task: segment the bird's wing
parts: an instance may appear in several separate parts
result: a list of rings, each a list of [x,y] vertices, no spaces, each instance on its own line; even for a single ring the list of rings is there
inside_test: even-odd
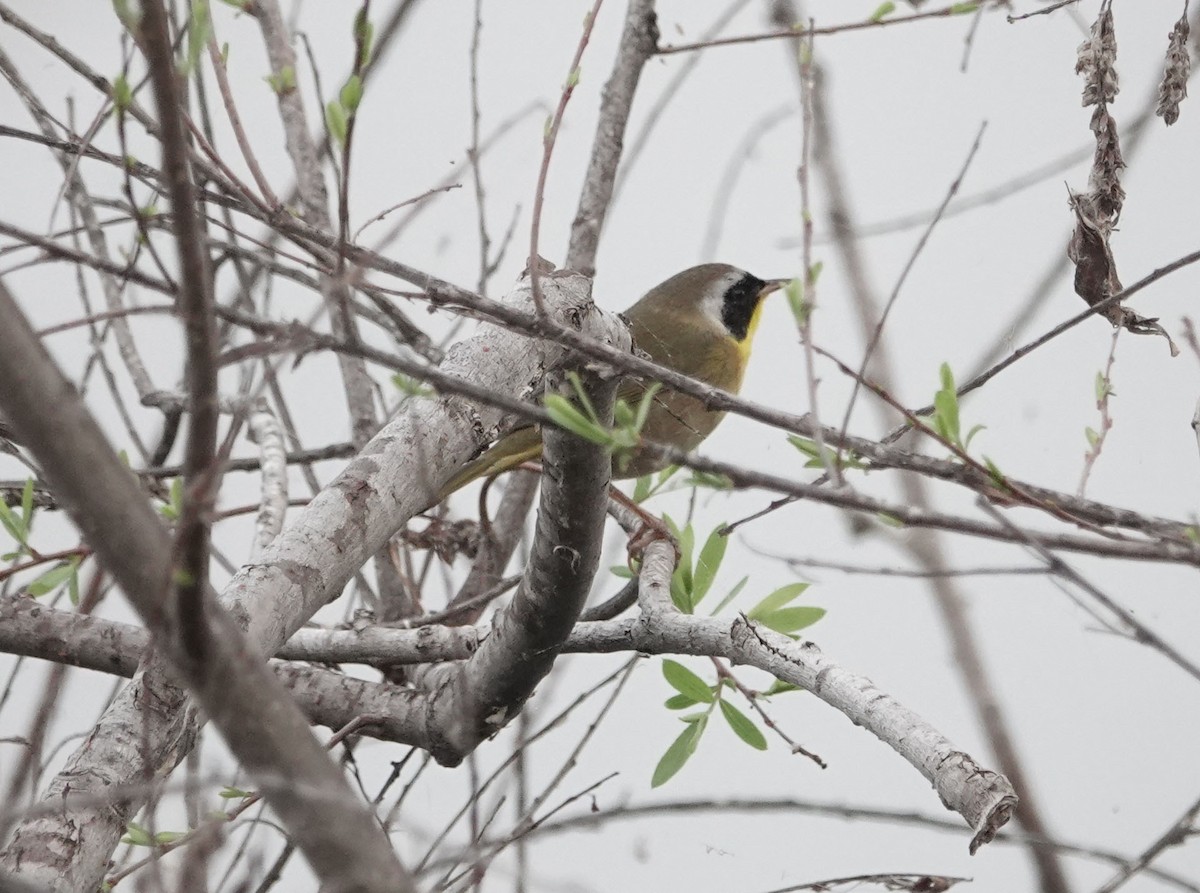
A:
[[[536,426],[528,426],[515,430],[498,441],[483,453],[465,465],[439,492],[438,501],[442,501],[451,494],[475,480],[509,470],[525,462],[540,459],[542,452],[541,430]]]

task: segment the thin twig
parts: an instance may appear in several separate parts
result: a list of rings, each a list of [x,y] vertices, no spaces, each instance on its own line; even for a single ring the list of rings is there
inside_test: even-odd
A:
[[[959,189],[979,149],[987,124],[982,122],[965,159],[942,201],[915,245],[879,317],[866,348],[848,400],[841,427],[842,436],[847,433],[855,403],[872,356],[881,338],[884,325],[900,294],[902,287],[931,236]]]
[[[957,3],[940,9],[893,18],[868,20],[818,28],[804,26],[798,23],[790,28],[763,33],[715,39],[688,44],[668,45],[656,50],[659,55],[677,54],[715,47],[737,45],[768,40],[829,35],[901,25],[927,19],[952,17],[963,14],[964,4]],[[974,11],[974,7],[970,7],[969,11]]]
[[[534,194],[530,232],[530,247],[528,265],[533,302],[539,316],[545,316],[545,309],[539,281],[541,263],[538,252],[541,217],[550,162],[559,129],[569,100],[580,78],[580,66],[583,54],[590,39],[603,0],[595,0],[594,5],[585,17],[583,30],[574,55],[555,111],[548,123],[543,136],[543,153]]]

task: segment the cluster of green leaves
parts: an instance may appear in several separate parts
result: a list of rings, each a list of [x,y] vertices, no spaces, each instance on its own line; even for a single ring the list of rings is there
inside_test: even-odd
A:
[[[722,533],[722,526],[713,528],[697,551],[695,527],[690,523],[681,528],[671,517],[665,515],[664,520],[679,546],[680,558],[671,580],[671,599],[676,608],[684,614],[695,615],[700,603],[711,590],[726,553],[729,538]],[[747,617],[783,634],[792,635],[818,621],[827,613],[822,608],[789,605],[809,588],[809,583],[795,582],[781,587],[768,594],[746,613]],[[710,616],[716,616],[739,595],[748,583],[749,577],[744,575],[725,595],[712,611]],[[615,566],[610,570],[621,578],[631,578],[634,572],[624,566]]]
[[[672,743],[660,759],[654,771],[651,782],[652,787],[658,787],[674,776],[694,753],[708,725],[709,718],[718,707],[730,728],[742,740],[756,750],[766,750],[768,745],[765,736],[755,723],[723,696],[731,683],[723,679],[712,686],[676,660],[664,659],[662,667],[664,677],[676,693],[666,703],[668,709],[677,710],[703,704],[703,709],[679,717],[687,726]]]
[[[961,432],[958,397],[956,385],[952,371],[947,363],[942,363],[939,370],[941,387],[934,395],[933,429],[944,439],[966,453],[973,437],[987,426],[979,424],[974,425],[963,439]]]
[[[619,398],[614,405],[614,425],[610,428],[600,419],[577,374],[571,371],[567,377],[575,393],[575,401],[558,394],[547,394],[543,401],[548,415],[556,425],[589,441],[610,449],[616,457],[619,469],[629,460],[629,452],[640,443],[640,433],[645,423],[660,385],[656,382],[647,388],[636,407]]]
[[[187,832],[171,831],[161,831],[153,834],[145,827],[135,822],[129,822],[126,827],[126,834],[121,838],[121,842],[129,845],[147,847],[160,847],[174,842],[185,836]]]
[[[679,717],[686,727],[671,744],[660,759],[652,775],[651,786],[655,788],[664,784],[680,771],[695,752],[713,714],[718,709],[733,733],[746,744],[756,750],[766,750],[768,745],[765,735],[756,722],[731,703],[726,696],[730,691],[736,691],[736,685],[732,679],[723,677],[711,685],[676,660],[664,659],[662,667],[664,677],[675,692],[664,704],[669,710],[683,710],[698,706],[702,708]],[[797,690],[796,686],[776,680],[768,690],[757,694],[758,698],[768,698],[774,695]]]
[[[680,548],[680,558],[671,581],[671,598],[676,607],[685,614],[695,614],[700,603],[710,590],[724,557],[728,543],[728,537],[721,534],[721,528],[715,528],[706,538],[698,553],[695,548],[696,538],[694,527],[690,523],[681,529],[668,515],[663,517]],[[744,576],[727,594],[713,611],[715,615],[735,598],[749,580]]]
[[[935,394],[933,404],[934,408],[932,429],[944,440],[966,453],[974,436],[987,427],[978,423],[971,427],[964,438],[961,434],[961,428],[957,388],[951,369],[947,363],[942,363],[939,370],[941,387]],[[995,463],[988,456],[983,456],[982,460],[993,482],[1002,489],[1007,486],[1006,478]]]
[[[718,710],[736,735],[753,748],[763,751],[768,746],[765,737],[754,721],[725,699],[726,691],[737,689],[732,680],[725,677],[710,685],[678,662],[668,659],[663,662],[663,674],[676,693],[664,705],[671,710],[681,710],[698,706],[702,709],[680,717],[687,727],[672,743],[659,761],[652,778],[652,786],[658,787],[676,774],[695,751],[714,711]],[[665,520],[679,546],[680,558],[671,582],[671,599],[682,613],[695,614],[698,606],[712,588],[726,552],[728,540],[719,527],[710,532],[698,550],[695,529],[690,523],[681,529],[668,515]],[[795,606],[790,604],[808,589],[809,583],[796,582],[780,587],[763,598],[746,613],[746,617],[780,633],[791,636],[822,618],[825,609],[811,606]],[[748,576],[743,576],[728,592],[711,613],[717,614],[734,600],[748,583]],[[777,681],[759,697],[795,690],[795,686]],[[626,568],[613,569],[623,576],[630,573]]]
[[[34,481],[28,478],[23,488],[20,511],[16,512],[0,499],[0,524],[15,542],[15,547],[0,556],[0,561],[15,562],[26,556],[36,560],[40,558],[30,541],[36,510],[33,503]],[[68,560],[57,562],[25,587],[27,594],[33,597],[38,597],[54,591],[64,585],[68,586],[68,594],[72,604],[79,604],[78,571],[81,561],[81,557],[74,557]]]
[[[152,834],[146,827],[136,822],[130,821],[126,826],[126,834],[121,838],[121,842],[129,845],[154,848],[162,847],[179,841],[193,833],[194,828],[182,831],[160,831]],[[243,800],[255,796],[254,792],[245,790],[234,786],[225,786],[217,795],[224,800]],[[228,813],[223,809],[215,809],[208,813],[208,818],[217,821],[227,821],[234,817],[234,813]]]

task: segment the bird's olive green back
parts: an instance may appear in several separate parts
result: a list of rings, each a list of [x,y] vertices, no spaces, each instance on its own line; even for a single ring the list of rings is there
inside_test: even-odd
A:
[[[736,268],[723,264],[705,264],[685,270],[655,287],[625,312],[637,348],[649,355],[655,362],[711,386],[736,394],[740,389],[759,309],[754,305],[750,319],[743,319],[745,336],[740,340],[704,306],[720,279],[732,273],[748,276]],[[690,451],[699,445],[725,416],[722,412],[709,411],[701,400],[664,387],[654,396],[654,404],[641,434],[644,439]],[[439,500],[477,478],[505,471],[541,455],[540,431],[533,426],[513,431],[467,465],[442,488]],[[614,463],[614,478],[634,478],[660,470],[665,463],[639,449],[622,462]],[[643,382],[630,378],[623,383],[617,396],[636,408],[646,390]]]

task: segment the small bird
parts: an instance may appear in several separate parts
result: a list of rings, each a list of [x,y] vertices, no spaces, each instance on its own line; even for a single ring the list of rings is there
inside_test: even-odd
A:
[[[736,394],[740,389],[765,296],[787,284],[788,279],[762,280],[732,265],[713,263],[688,268],[656,286],[623,314],[630,326],[635,345],[657,363],[711,386]],[[665,387],[656,392],[640,436],[649,441],[672,446],[686,452],[695,449],[716,427],[726,413],[708,409],[700,399]],[[533,425],[512,431],[467,465],[440,490],[439,501],[476,479],[500,473],[542,456],[541,429]],[[651,451],[634,449],[623,463],[614,463],[613,476],[622,479],[634,478],[659,471],[667,464]],[[646,391],[646,384],[630,377],[619,388],[618,396],[636,409]]]

